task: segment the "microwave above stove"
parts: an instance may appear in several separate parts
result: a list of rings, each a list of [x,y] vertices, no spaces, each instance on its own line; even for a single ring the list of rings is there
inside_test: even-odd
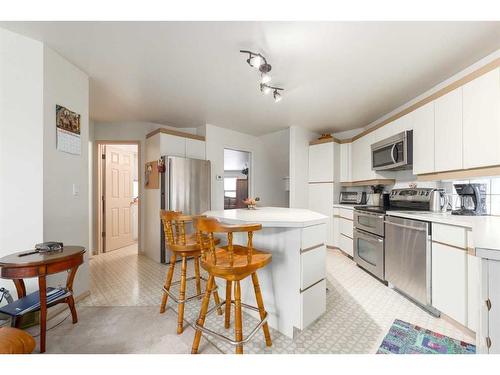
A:
[[[340,194],[339,204],[353,204],[362,205],[366,204],[367,199],[366,194],[366,192],[342,191]]]
[[[371,162],[372,170],[396,170],[411,169],[413,160],[413,131],[410,130],[405,131],[371,145]]]

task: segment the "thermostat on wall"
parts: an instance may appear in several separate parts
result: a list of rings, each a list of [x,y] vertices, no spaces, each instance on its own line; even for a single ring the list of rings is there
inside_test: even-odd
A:
[[[222,181],[223,180],[223,176],[219,175],[216,175],[216,180],[218,181]]]

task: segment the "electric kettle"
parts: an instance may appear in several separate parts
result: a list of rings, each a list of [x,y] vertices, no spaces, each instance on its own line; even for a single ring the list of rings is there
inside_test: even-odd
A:
[[[430,211],[435,212],[446,212],[448,205],[449,201],[449,197],[448,196],[443,189],[433,189],[431,192],[429,207]]]

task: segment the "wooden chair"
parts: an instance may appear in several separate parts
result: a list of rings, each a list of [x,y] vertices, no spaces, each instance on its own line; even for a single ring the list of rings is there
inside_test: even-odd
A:
[[[243,344],[251,340],[257,331],[262,327],[267,347],[272,345],[270,334],[267,322],[267,313],[265,309],[256,271],[271,262],[271,254],[253,248],[253,233],[263,227],[259,224],[233,225],[225,225],[213,218],[199,218],[196,223],[197,232],[202,251],[201,260],[201,265],[209,274],[206,290],[202,303],[199,317],[195,325],[196,330],[191,353],[196,354],[198,350],[202,332],[223,340],[235,346],[237,354],[243,354]],[[229,328],[230,322],[231,304],[234,304],[235,316],[235,336],[234,340],[204,327],[206,316],[225,305],[225,328]],[[242,325],[242,307],[258,311],[261,319],[259,323],[246,338],[243,338]],[[241,302],[241,292],[240,281],[251,275],[258,307],[248,305]],[[210,296],[214,287],[216,277],[226,280],[226,299],[221,304],[215,300],[216,306],[208,311]],[[233,234],[239,232],[247,232],[247,246],[233,245]],[[214,233],[227,233],[227,246],[217,247],[216,240]],[[232,286],[234,282],[234,300],[232,300]]]
[[[203,294],[201,288],[201,279],[208,281],[200,275],[199,261],[201,253],[201,249],[197,240],[198,236],[195,232],[190,234],[186,232],[186,225],[195,221],[197,217],[184,215],[180,212],[160,210],[160,216],[162,221],[165,238],[166,246],[172,253],[170,260],[170,265],[163,289],[163,295],[160,308],[160,314],[165,312],[168,297],[170,296],[173,301],[178,304],[178,317],[177,334],[183,333],[183,320],[185,303],[193,299],[200,298]],[[186,282],[195,279],[197,294],[186,298]],[[181,267],[181,277],[179,281],[172,282],[176,262],[179,256],[182,260]],[[195,276],[187,278],[187,261],[188,257],[194,257],[194,268]],[[180,283],[180,289],[179,298],[176,298],[170,291],[171,286]],[[214,298],[216,303],[220,303],[217,290],[213,290]],[[222,311],[219,307],[219,315],[222,315]]]

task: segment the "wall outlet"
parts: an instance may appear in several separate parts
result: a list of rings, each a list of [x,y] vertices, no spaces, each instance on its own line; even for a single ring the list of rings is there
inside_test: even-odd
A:
[[[78,196],[79,194],[79,185],[77,184],[73,184],[72,188],[73,194],[73,196]]]

